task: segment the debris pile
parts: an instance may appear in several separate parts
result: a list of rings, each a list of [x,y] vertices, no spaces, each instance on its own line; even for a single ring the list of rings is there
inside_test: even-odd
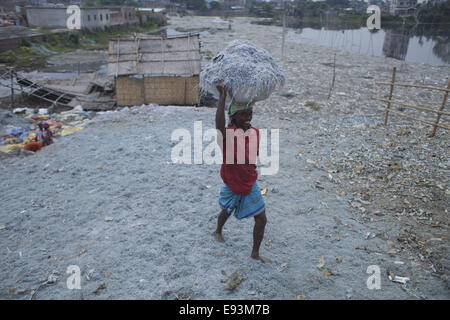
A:
[[[219,98],[216,85],[219,81],[223,81],[230,90],[231,97],[227,97],[227,102],[230,103],[232,98],[234,102],[243,103],[254,102],[267,99],[276,88],[284,85],[285,81],[285,77],[284,73],[267,51],[256,47],[248,41],[235,40],[229,44],[227,48],[216,56],[212,61],[200,74],[200,86],[203,93],[211,92],[217,100]]]
[[[231,292],[235,290],[243,280],[244,279],[243,275],[239,274],[238,271],[234,271],[229,277],[221,279],[221,282],[227,284],[225,288],[225,289],[230,291]],[[220,272],[225,276],[226,276],[226,272],[223,270]]]
[[[34,113],[34,109],[28,108],[16,108],[13,113],[19,113],[26,112],[24,120],[16,116],[10,117],[11,121],[2,121],[3,128],[1,133],[0,142],[0,151],[4,153],[10,153],[13,151],[20,151],[28,143],[32,141],[36,138],[35,132],[38,128],[38,124],[46,122],[51,130],[54,138],[60,137],[74,133],[83,129],[85,122],[94,117],[95,113],[91,111],[84,111],[82,106],[78,106],[69,111],[62,112],[59,114],[48,114],[46,109],[40,109],[41,113]],[[17,119],[21,119],[20,123]]]
[[[97,73],[87,74],[81,75],[67,79],[58,77],[55,79],[47,79],[47,76],[43,76],[36,72],[27,74],[26,76],[14,72],[13,83],[9,81],[11,76],[10,71],[0,75],[0,85],[6,88],[17,90],[16,92],[20,92],[52,103],[69,107],[74,107],[81,104],[85,110],[108,110],[113,108],[116,103],[114,84],[114,78],[110,76],[104,76]]]

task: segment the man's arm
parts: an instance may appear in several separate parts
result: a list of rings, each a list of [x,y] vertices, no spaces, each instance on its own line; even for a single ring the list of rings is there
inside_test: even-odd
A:
[[[218,130],[222,133],[222,137],[225,138],[226,134],[225,127],[225,105],[227,90],[226,86],[224,85],[222,81],[220,81],[216,86],[218,91],[220,95],[219,99],[218,106],[216,113],[216,129]]]

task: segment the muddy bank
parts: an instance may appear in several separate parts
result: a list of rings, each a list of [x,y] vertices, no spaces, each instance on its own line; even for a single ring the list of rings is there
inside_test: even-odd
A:
[[[44,72],[59,72],[82,73],[101,72],[106,73],[106,68],[108,61],[108,54],[107,50],[83,50],[81,49],[74,52],[53,55],[49,58],[48,58],[46,66],[39,71]]]

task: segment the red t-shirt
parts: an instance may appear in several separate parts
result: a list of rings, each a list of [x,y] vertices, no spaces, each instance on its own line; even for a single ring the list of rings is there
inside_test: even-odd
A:
[[[235,139],[229,139],[228,146],[233,146],[230,142],[234,140],[234,152],[228,156],[228,162],[227,159],[227,146],[226,137],[224,137],[221,146],[219,142],[223,156],[223,161],[220,172],[223,182],[236,194],[245,196],[248,195],[257,179],[256,158],[259,154],[259,139],[260,141],[259,131],[257,128],[251,127],[247,132],[245,137],[243,129],[238,129],[234,124],[226,128],[227,136]],[[245,149],[243,148],[244,140],[245,138]]]

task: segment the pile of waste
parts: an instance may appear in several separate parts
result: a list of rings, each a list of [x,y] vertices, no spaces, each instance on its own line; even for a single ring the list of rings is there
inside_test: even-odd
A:
[[[71,110],[62,112],[58,114],[48,114],[46,109],[40,109],[38,113],[34,113],[34,109],[28,108],[16,108],[14,111],[15,114],[20,114],[25,113],[24,119],[28,121],[28,125],[17,126],[17,120],[11,124],[3,125],[0,134],[0,152],[9,153],[15,150],[22,149],[28,143],[32,141],[36,138],[35,132],[38,128],[38,123],[47,123],[52,133],[54,138],[65,136],[82,130],[85,122],[91,119],[95,116],[95,112],[91,111],[84,111],[82,106],[77,106]]]
[[[21,128],[8,125],[2,134],[0,140],[0,151],[7,153],[17,149],[21,149],[29,142],[33,141],[35,137],[35,134],[32,129],[28,128]]]
[[[218,92],[215,85],[221,80],[229,90],[226,103],[227,105],[233,101],[239,103],[246,103],[259,101],[267,99],[276,88],[284,85],[285,81],[285,74],[266,50],[260,49],[256,47],[251,43],[247,41],[235,40],[228,45],[225,50],[218,54],[206,68],[200,73],[200,86],[203,94],[210,93],[218,100]]]

